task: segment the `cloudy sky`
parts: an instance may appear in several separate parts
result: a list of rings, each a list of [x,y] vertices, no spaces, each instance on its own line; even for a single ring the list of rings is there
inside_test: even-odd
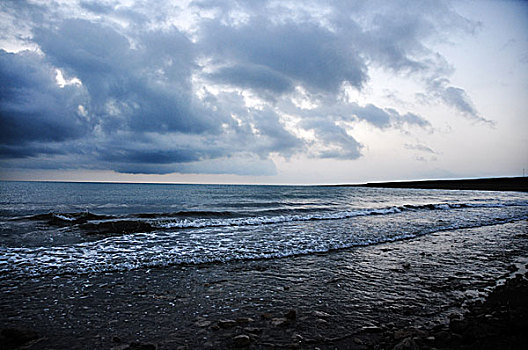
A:
[[[129,0],[3,0],[0,4],[0,179],[236,183],[352,183],[383,180],[521,175],[528,166],[528,3],[520,1],[361,1],[240,1],[218,0],[173,1]]]

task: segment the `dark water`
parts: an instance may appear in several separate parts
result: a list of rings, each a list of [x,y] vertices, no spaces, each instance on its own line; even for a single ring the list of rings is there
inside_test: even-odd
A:
[[[274,259],[287,256],[304,255],[388,242],[454,229],[480,227],[528,219],[528,194],[511,192],[505,193],[498,192],[384,189],[340,187],[191,185],[6,182],[0,182],[0,274],[5,277],[58,275],[64,273],[125,270],[180,264],[212,263],[239,260]]]

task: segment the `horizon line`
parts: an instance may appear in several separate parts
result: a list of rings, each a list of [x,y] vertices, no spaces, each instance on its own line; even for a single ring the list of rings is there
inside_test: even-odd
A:
[[[359,186],[370,184],[398,183],[413,182],[438,181],[455,181],[474,180],[495,179],[518,178],[527,178],[527,176],[516,176],[507,175],[503,176],[481,177],[469,177],[439,178],[404,179],[394,180],[380,180],[360,182],[342,183],[325,183],[311,184],[289,183],[210,183],[188,182],[168,182],[154,181],[150,182],[132,181],[114,181],[110,180],[106,181],[102,180],[98,181],[84,180],[22,180],[0,179],[1,182],[29,182],[52,183],[75,183],[98,184],[134,184],[157,185],[201,185],[224,186],[312,186],[316,187],[333,186],[337,187],[342,186]]]

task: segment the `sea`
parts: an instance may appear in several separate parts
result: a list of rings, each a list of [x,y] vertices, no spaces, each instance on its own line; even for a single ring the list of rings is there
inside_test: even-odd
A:
[[[68,274],[98,273],[157,268],[176,265],[220,264],[232,261],[247,261],[315,254],[411,239],[443,231],[488,226],[528,219],[528,193],[514,192],[363,188],[359,187],[152,184],[38,182],[0,182],[0,279],[52,277]]]

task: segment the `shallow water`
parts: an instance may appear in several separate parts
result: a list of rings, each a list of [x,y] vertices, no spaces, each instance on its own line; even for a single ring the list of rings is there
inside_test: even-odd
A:
[[[247,326],[257,329],[259,335],[252,342],[252,348],[268,348],[272,345],[288,346],[298,334],[302,337],[301,348],[320,349],[348,348],[349,343],[339,347],[339,339],[346,337],[369,337],[364,328],[399,329],[406,327],[429,328],[446,322],[450,314],[463,312],[465,304],[482,297],[495,285],[498,278],[508,276],[512,264],[523,266],[528,262],[528,227],[525,220],[471,228],[435,232],[412,239],[294,257],[196,265],[180,265],[110,272],[17,278],[16,282],[0,280],[2,294],[0,324],[31,327],[47,338],[39,342],[39,348],[111,348],[117,345],[111,340],[116,336],[125,342],[140,341],[156,344],[159,349],[174,349],[184,345],[189,348],[225,348],[231,346],[234,335],[247,332]],[[214,325],[221,319],[249,318],[232,328],[215,330],[200,324]],[[273,326],[271,318],[281,318],[291,309],[296,310],[296,320],[284,326]]]

